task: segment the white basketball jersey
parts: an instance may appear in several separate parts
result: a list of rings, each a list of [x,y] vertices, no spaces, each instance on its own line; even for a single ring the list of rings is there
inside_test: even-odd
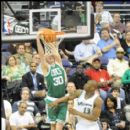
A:
[[[94,107],[94,105],[95,99],[99,96],[96,94],[88,99],[85,99],[85,95],[86,93],[87,92],[83,91],[80,96],[81,97],[77,98],[77,103],[75,107],[77,111],[88,114],[92,115],[91,114]],[[99,125],[97,121],[91,121],[81,117],[77,116],[78,122],[76,125],[76,130],[87,130],[85,129],[90,130],[100,130]]]

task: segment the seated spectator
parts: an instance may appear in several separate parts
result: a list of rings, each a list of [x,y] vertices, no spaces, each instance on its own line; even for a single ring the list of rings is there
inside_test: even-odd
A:
[[[42,119],[43,121],[43,115],[42,117],[41,112],[45,111],[42,109],[42,111],[40,111],[41,107],[39,110],[39,106],[36,105],[35,102],[31,101],[30,98],[30,91],[28,87],[23,87],[21,91],[21,100],[14,102],[12,106],[13,113],[17,111],[18,111],[18,107],[21,101],[26,102],[27,103],[27,107],[26,111],[31,114],[31,115],[35,120],[35,121],[38,125],[39,126],[41,125],[39,124]]]
[[[7,66],[3,66],[2,69],[2,79],[7,79],[5,80],[10,81],[21,80],[22,79],[22,75],[26,73],[27,72],[25,67],[21,66],[22,65],[17,64],[17,61],[15,57],[14,56],[10,56],[7,62]]]
[[[70,81],[68,81],[66,91],[67,89],[67,95],[74,94],[75,90],[76,90],[76,86],[74,82]]]
[[[11,115],[9,120],[10,124],[12,130],[23,129],[21,130],[25,129],[29,129],[29,130],[33,129],[34,130],[36,127],[36,125],[33,118],[30,114],[31,113],[27,113],[26,111],[27,107],[27,103],[25,102],[20,102],[18,107],[18,111],[15,112]]]
[[[124,48],[118,47],[120,48],[117,48],[116,52],[117,58],[113,59],[110,59],[107,66],[107,69],[110,76],[116,78],[116,80],[121,82],[121,79],[124,73],[128,68],[128,60],[127,62],[124,58],[124,53],[125,53],[123,49]]]
[[[27,43],[24,43],[25,48],[25,52],[31,54],[31,55],[35,53],[36,53],[36,51],[32,46],[30,42],[25,42]]]
[[[44,82],[44,76],[36,72],[37,68],[37,64],[35,62],[31,62],[30,65],[30,71],[23,75],[22,78],[22,87],[26,86],[31,90],[32,98],[32,99],[44,97],[46,93],[45,90],[46,88]]]
[[[25,48],[24,44],[19,44],[19,46],[18,44],[16,48],[17,52],[18,53],[14,54],[14,55],[18,62],[18,64],[21,64],[27,66],[25,65],[29,65],[29,64],[32,60],[32,54],[30,54],[25,52]]]
[[[126,24],[126,27],[125,32],[130,32],[130,22],[129,20]]]
[[[102,119],[100,120],[101,122],[102,130],[112,130],[110,127],[109,122],[107,118]]]
[[[109,89],[108,94],[110,94],[112,88],[118,88],[116,87],[120,88],[120,96],[118,96],[124,100],[126,99],[126,97],[124,89],[123,90],[121,82],[116,81],[112,83],[111,86],[110,91]]]
[[[30,101],[30,92],[29,88],[25,87],[23,87],[21,91],[21,100],[14,102],[12,106],[12,111],[13,113],[17,111],[18,111],[18,107],[21,101],[26,102],[27,103],[27,107],[26,111],[30,113],[32,117],[33,117],[40,114],[40,113],[37,107],[33,101]]]
[[[118,39],[117,38],[113,40],[111,39],[109,33],[108,29],[104,28],[103,28],[100,33],[101,38],[102,39],[98,41],[97,46],[101,49],[102,53],[102,57],[101,58],[102,64],[108,65],[106,64],[108,64],[108,60],[111,59],[116,58],[116,47],[120,46],[120,43]]]
[[[100,24],[104,22],[111,23],[113,22],[113,19],[109,11],[105,11],[103,8],[103,2],[101,1],[99,1],[95,3],[96,8],[95,17],[98,13],[99,14],[101,15],[101,19]]]
[[[114,40],[116,38],[121,39],[122,37],[121,33],[117,30],[116,29],[112,29],[110,24],[109,23],[105,23],[105,22],[101,24],[101,28],[103,29],[104,28],[109,30],[109,32],[110,38]]]
[[[113,18],[113,23],[111,23],[111,28],[112,30],[115,29],[118,31],[119,31],[119,33],[123,34],[125,31],[125,25],[121,23],[120,13],[114,13]]]
[[[85,75],[83,71],[83,67],[80,63],[76,68],[75,72],[69,77],[69,81],[71,81],[75,83],[76,89],[83,89],[84,84],[89,80],[88,76]]]
[[[6,91],[9,96],[10,96],[10,100],[12,100],[11,102],[19,100],[19,95],[21,87],[22,75],[26,73],[27,72],[25,66],[23,66],[19,64],[17,64],[17,61],[15,57],[14,56],[10,56],[12,57],[9,57],[7,64],[7,66],[3,66],[2,69],[2,79],[3,79],[5,83],[3,87],[6,88]]]
[[[118,87],[113,87],[110,91],[112,96],[116,98],[117,100],[117,109],[120,110],[124,109],[124,108],[126,104],[125,100],[124,99],[120,97],[120,88]]]
[[[129,59],[130,59],[130,31],[128,32],[126,32],[125,35],[125,39],[123,40],[122,38],[121,42],[121,45],[125,52],[125,56]]]
[[[126,124],[126,119],[123,111],[120,111],[116,109],[117,107],[117,102],[116,98],[112,96],[108,96],[105,101],[106,110],[105,112],[101,114],[101,119],[103,118],[107,118],[109,120],[110,128],[112,128],[112,130],[126,130],[126,126],[125,122]]]
[[[91,42],[91,40],[83,40],[80,44],[76,45],[76,46],[74,50],[74,57],[77,62],[79,62],[83,64],[87,63],[91,63],[93,59],[101,56],[102,55],[100,50],[96,45],[95,43]]]
[[[98,87],[99,85],[100,89],[107,91],[110,89],[110,84],[115,80],[110,77],[108,72],[107,71],[107,70],[101,68],[101,64],[102,66],[100,59],[96,58],[95,58],[92,63],[92,67],[87,69],[84,71],[85,75],[89,77],[89,78],[98,82]]]

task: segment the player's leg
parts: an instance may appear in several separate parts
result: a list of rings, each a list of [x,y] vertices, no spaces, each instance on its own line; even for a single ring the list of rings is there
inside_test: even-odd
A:
[[[51,130],[56,130],[56,124],[51,124]]]
[[[56,130],[62,130],[63,129],[64,123],[62,122],[57,122],[56,125]]]
[[[56,130],[62,130],[66,119],[67,109],[67,103],[61,103],[60,105],[59,103],[59,108],[57,117],[56,122],[57,120],[56,126]]]
[[[56,122],[57,112],[57,108],[52,108],[48,107],[48,103],[53,102],[47,99],[45,99],[46,105],[47,119],[47,120],[51,125],[51,130],[56,130]]]

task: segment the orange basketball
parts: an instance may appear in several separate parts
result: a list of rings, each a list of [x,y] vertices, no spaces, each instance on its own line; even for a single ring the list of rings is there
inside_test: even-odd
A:
[[[39,30],[39,34],[43,36],[44,36],[44,40],[48,43],[51,42],[51,43],[56,41],[56,36],[58,35],[62,35],[65,33],[63,32],[54,32],[56,31],[49,29],[46,28]]]

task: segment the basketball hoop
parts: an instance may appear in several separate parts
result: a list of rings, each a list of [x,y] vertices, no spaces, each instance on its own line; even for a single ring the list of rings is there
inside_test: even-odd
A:
[[[38,32],[39,35],[40,33],[41,39],[42,41],[43,39],[43,43],[45,48],[45,53],[51,53],[51,47],[50,49],[49,44],[56,44],[54,45],[58,48],[59,45],[63,39],[63,37],[61,38],[60,36],[59,40],[60,39],[58,42],[57,35],[64,35],[64,32],[57,32],[51,29],[45,28],[44,29],[40,29]]]

